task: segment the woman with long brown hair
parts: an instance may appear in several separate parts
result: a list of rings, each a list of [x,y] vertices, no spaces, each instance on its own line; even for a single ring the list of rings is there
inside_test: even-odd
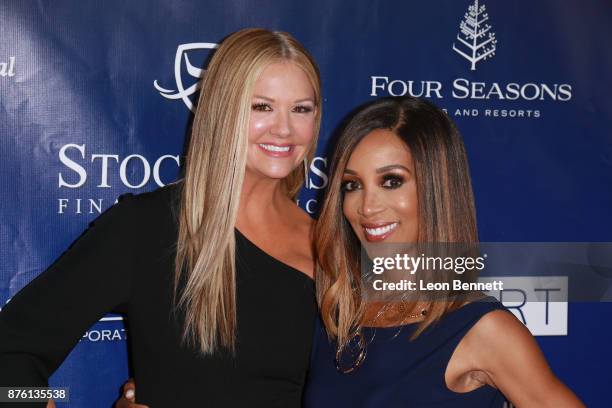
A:
[[[454,290],[442,290],[432,293],[415,291],[408,296],[391,296],[389,301],[367,296],[371,261],[375,251],[392,255],[394,248],[433,248],[439,252],[435,245],[450,246],[450,255],[462,244],[469,253],[478,240],[474,202],[466,153],[458,131],[445,113],[430,103],[413,97],[380,99],[357,110],[341,133],[332,162],[330,182],[315,229],[315,248],[317,255],[316,288],[322,323],[315,335],[305,399],[305,407],[502,407],[502,392],[516,407],[581,407],[581,402],[551,372],[536,342],[526,328],[499,303],[478,293]],[[416,284],[421,278],[422,269],[412,275],[403,275]],[[452,279],[452,274],[439,277],[442,281]]]
[[[305,178],[306,164],[314,153],[321,116],[320,80],[317,66],[305,49],[288,34],[258,29],[244,29],[227,37],[215,52],[207,68],[194,121],[183,180],[150,193],[126,197],[99,218],[59,260],[13,298],[0,313],[0,386],[43,386],[87,328],[109,311],[127,313],[131,357],[138,388],[138,401],[153,406],[299,406],[307,367],[315,307],[310,230],[313,221],[293,201]]]

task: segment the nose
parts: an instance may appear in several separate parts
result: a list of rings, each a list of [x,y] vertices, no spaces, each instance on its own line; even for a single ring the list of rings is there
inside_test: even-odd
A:
[[[382,203],[378,194],[370,189],[364,189],[361,195],[361,201],[358,208],[358,214],[364,217],[370,217],[379,213],[385,209]]]
[[[274,122],[271,128],[271,133],[276,136],[283,137],[288,137],[291,133],[291,119],[289,111],[282,110],[278,110],[274,118]]]

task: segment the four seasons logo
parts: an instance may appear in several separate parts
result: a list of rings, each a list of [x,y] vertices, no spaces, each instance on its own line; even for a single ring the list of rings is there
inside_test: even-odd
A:
[[[491,32],[491,26],[487,22],[489,19],[485,5],[479,5],[478,0],[475,0],[473,4],[468,7],[468,12],[466,12],[463,19],[460,24],[460,31],[457,35],[457,44],[453,43],[453,50],[472,63],[470,70],[475,70],[477,62],[491,58],[495,55],[497,41],[495,37],[495,33]]]

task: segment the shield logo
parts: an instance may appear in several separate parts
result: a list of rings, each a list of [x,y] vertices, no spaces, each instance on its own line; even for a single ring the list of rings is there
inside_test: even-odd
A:
[[[205,73],[205,69],[198,68],[191,63],[187,54],[196,50],[212,50],[217,48],[219,44],[213,43],[189,43],[179,45],[176,52],[174,66],[174,72],[176,84],[176,90],[170,89],[166,89],[160,85],[156,79],[153,84],[155,88],[159,92],[161,96],[167,99],[174,100],[181,99],[188,109],[194,110],[193,102],[191,101],[190,96],[197,92],[201,85],[201,79]],[[185,68],[188,75],[196,79],[194,83],[190,85],[186,88],[182,75],[182,62],[185,61]]]

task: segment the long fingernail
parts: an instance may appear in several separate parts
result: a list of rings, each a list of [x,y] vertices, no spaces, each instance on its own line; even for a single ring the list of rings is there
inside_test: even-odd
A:
[[[133,389],[128,389],[125,393],[125,397],[128,399],[133,399],[135,394]]]

